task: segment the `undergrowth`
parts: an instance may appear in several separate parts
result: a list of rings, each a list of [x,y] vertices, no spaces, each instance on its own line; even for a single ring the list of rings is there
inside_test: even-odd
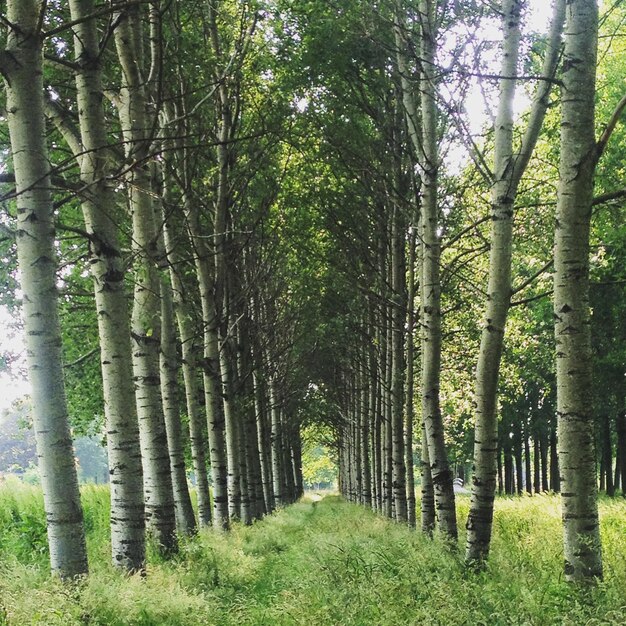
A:
[[[467,572],[462,563],[463,535],[458,553],[452,552],[438,539],[431,540],[336,497],[327,497],[315,506],[307,499],[249,527],[237,525],[227,534],[206,530],[193,539],[181,540],[180,553],[168,561],[152,557],[146,577],[121,575],[109,565],[108,523],[108,494],[105,487],[90,487],[83,492],[91,571],[88,579],[68,586],[48,576],[41,496],[37,489],[11,483],[0,488],[0,625],[22,626],[37,624],[48,626],[105,625],[117,626],[374,625],[571,625],[626,624],[626,501],[601,501],[605,580],[590,590],[580,590],[562,581],[562,557],[559,500],[550,495],[497,500],[492,551],[488,569],[479,573]],[[468,499],[459,499],[459,524],[467,515]]]

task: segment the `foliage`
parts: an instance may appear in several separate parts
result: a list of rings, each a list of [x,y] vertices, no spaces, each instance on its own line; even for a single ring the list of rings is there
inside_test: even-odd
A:
[[[542,624],[622,624],[626,608],[623,592],[626,582],[626,566],[622,558],[626,533],[626,501],[601,501],[602,529],[605,548],[606,580],[590,590],[579,590],[561,581],[561,536],[558,498],[552,495],[497,500],[492,558],[487,570],[473,575],[465,570],[460,555],[448,551],[439,539],[431,540],[359,507],[329,496],[314,506],[307,499],[249,527],[237,525],[228,536],[206,530],[183,543],[181,553],[173,561],[150,564],[148,577],[122,575],[108,566],[107,512],[108,491],[103,487],[90,487],[83,492],[92,569],[89,579],[65,586],[48,576],[45,558],[37,552],[37,526],[24,533],[5,521],[19,509],[27,519],[41,518],[41,495],[34,489],[13,484],[0,490],[0,540],[2,547],[0,566],[0,622],[14,626],[39,625],[163,626],[292,624],[363,626],[370,624]],[[469,503],[466,498],[460,498],[459,517],[464,518]]]
[[[325,446],[308,447],[303,453],[302,458],[302,467],[303,477],[306,484],[311,487],[322,484],[326,486],[330,486],[336,481],[337,475],[337,468],[336,463],[332,460],[330,452]]]

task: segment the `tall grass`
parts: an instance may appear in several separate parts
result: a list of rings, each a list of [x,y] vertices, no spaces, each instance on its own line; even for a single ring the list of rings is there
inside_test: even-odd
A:
[[[559,498],[550,495],[497,500],[493,549],[488,569],[478,574],[465,571],[461,550],[455,554],[437,539],[431,540],[336,497],[327,497],[315,506],[305,500],[249,527],[235,525],[229,535],[208,530],[181,542],[180,554],[168,561],[152,559],[146,577],[121,575],[109,566],[107,492],[105,487],[90,487],[83,491],[92,575],[78,584],[64,585],[48,577],[41,497],[37,489],[11,484],[0,489],[0,624],[61,626],[88,625],[152,626],[337,625],[433,625],[564,624],[569,625],[626,624],[626,501],[601,501],[606,577],[593,590],[579,590],[565,583],[561,576],[562,560]],[[459,503],[459,520],[464,519],[469,504],[463,497]]]

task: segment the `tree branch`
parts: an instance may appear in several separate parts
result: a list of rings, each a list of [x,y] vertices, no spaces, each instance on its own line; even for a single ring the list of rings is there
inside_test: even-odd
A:
[[[626,106],[626,94],[624,94],[616,106],[610,118],[608,123],[596,145],[595,152],[595,162],[597,163],[601,157],[616,126]]]
[[[100,351],[100,347],[98,346],[87,353],[83,355],[77,359],[69,363],[63,364],[65,369],[69,368],[74,367],[81,364],[87,360]]]

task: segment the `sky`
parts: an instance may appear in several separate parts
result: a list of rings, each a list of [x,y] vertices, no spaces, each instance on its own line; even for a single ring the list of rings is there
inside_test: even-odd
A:
[[[23,338],[19,330],[14,328],[15,320],[8,310],[4,307],[0,305],[0,356],[8,352],[18,357],[19,362],[23,363],[25,349],[24,348]],[[9,408],[14,401],[29,393],[30,389],[29,383],[15,371],[13,375],[2,368],[0,371],[0,413]]]

